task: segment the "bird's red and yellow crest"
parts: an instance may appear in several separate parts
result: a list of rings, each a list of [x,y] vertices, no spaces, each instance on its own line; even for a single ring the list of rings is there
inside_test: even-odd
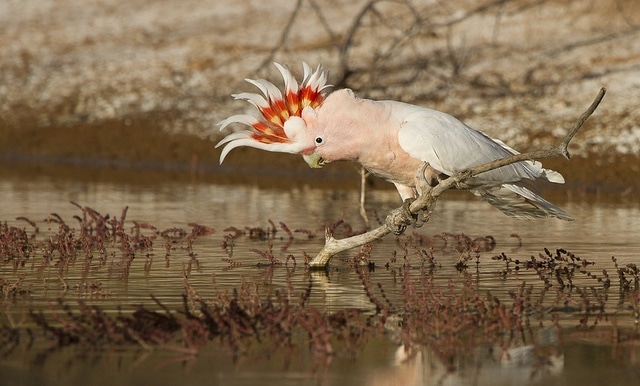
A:
[[[232,95],[235,99],[246,100],[256,107],[260,113],[260,119],[250,115],[234,115],[224,120],[220,124],[222,130],[232,123],[240,123],[252,127],[253,130],[233,133],[224,138],[218,145],[227,144],[221,155],[221,162],[228,152],[237,146],[250,146],[272,151],[287,152],[295,152],[294,147],[286,148],[291,142],[285,131],[285,122],[292,117],[301,117],[303,109],[307,107],[316,108],[321,105],[331,86],[326,84],[327,80],[327,75],[319,65],[314,72],[308,64],[303,63],[303,81],[299,84],[294,77],[288,67],[273,63],[282,75],[284,82],[284,94],[272,83],[264,79],[246,79],[246,81],[256,86],[263,94],[251,93],[241,93]]]

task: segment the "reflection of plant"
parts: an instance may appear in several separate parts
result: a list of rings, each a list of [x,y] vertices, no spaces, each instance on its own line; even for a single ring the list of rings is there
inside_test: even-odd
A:
[[[492,259],[498,261],[503,261],[507,264],[502,276],[504,276],[515,271],[530,269],[534,270],[547,288],[558,286],[562,289],[566,288],[570,290],[574,288],[573,281],[574,276],[578,273],[584,275],[603,284],[604,288],[609,288],[610,282],[605,270],[602,277],[597,276],[586,270],[587,267],[595,264],[562,249],[557,249],[555,255],[545,248],[544,253],[539,253],[538,256],[531,256],[529,260],[524,261],[510,258],[504,253],[493,257]]]
[[[301,241],[308,242],[318,237],[314,231],[296,232],[279,223],[286,236],[279,238],[274,221],[265,229],[258,227],[227,227],[221,237],[226,244],[258,253],[269,261],[268,266],[258,263],[260,278],[251,280],[239,277],[236,287],[220,289],[214,284],[211,293],[199,292],[203,285],[192,280],[192,263],[199,270],[196,238],[213,234],[213,228],[191,223],[189,230],[176,227],[161,231],[149,224],[133,223],[131,230],[124,230],[125,211],[118,219],[81,207],[79,232],[57,215],[46,223],[58,225],[44,244],[31,232],[5,224],[0,227],[0,247],[4,264],[12,264],[19,270],[34,266],[26,263],[39,254],[49,259],[82,261],[82,256],[107,256],[112,261],[100,263],[111,273],[120,265],[121,279],[128,280],[129,269],[137,260],[126,257],[143,255],[144,273],[152,272],[155,241],[160,237],[170,244],[166,260],[187,257],[182,269],[184,284],[183,306],[174,310],[152,295],[155,305],[138,307],[135,311],[114,313],[98,305],[90,305],[80,299],[75,307],[65,300],[40,312],[32,311],[30,317],[58,347],[80,345],[82,352],[108,346],[137,345],[146,349],[159,348],[195,355],[208,344],[220,344],[237,358],[249,354],[255,345],[284,354],[287,363],[302,349],[309,349],[321,363],[328,363],[332,357],[358,354],[370,340],[391,339],[415,354],[425,347],[450,371],[473,359],[478,351],[488,347],[500,361],[509,359],[514,347],[529,346],[540,369],[544,370],[550,356],[562,347],[550,349],[537,341],[539,327],[555,328],[559,333],[566,317],[575,314],[583,337],[595,326],[605,327],[610,322],[618,342],[638,340],[639,303],[638,268],[632,264],[621,267],[612,259],[620,280],[620,302],[612,313],[608,293],[613,281],[605,270],[596,275],[597,264],[563,249],[543,251],[527,260],[514,258],[502,252],[487,264],[505,264],[496,277],[516,284],[502,292],[484,289],[477,275],[486,270],[480,254],[495,249],[495,239],[490,236],[473,238],[463,234],[440,234],[429,237],[417,234],[399,236],[393,256],[383,268],[377,270],[370,258],[376,251],[376,244],[369,244],[342,265],[331,269],[346,274],[357,274],[362,285],[362,304],[327,311],[322,305],[310,304],[311,297],[320,291],[328,302],[330,295],[315,287],[307,270],[301,274],[296,266],[297,256],[309,260],[303,251],[290,253],[289,247]],[[0,327],[0,349],[6,353],[33,339],[34,334],[6,324]],[[24,272],[16,280],[0,279],[0,291],[6,299],[27,296],[31,288]],[[110,298],[114,290],[102,288],[101,282],[87,278],[77,286],[79,298]],[[398,289],[387,288],[375,279],[388,273],[400,284]],[[246,265],[223,254],[222,260],[228,263],[227,270]],[[71,282],[67,268],[55,272],[61,283]],[[625,315],[630,315],[635,327],[627,330],[621,326]],[[333,230],[353,231],[341,220],[333,224]],[[273,283],[274,272],[284,273],[285,285]],[[455,277],[443,279],[441,273],[454,267]],[[463,256],[456,261],[441,259],[440,254]],[[472,274],[466,265],[474,257],[477,270]],[[43,247],[60,244],[66,237],[69,243],[51,250]],[[34,233],[38,227],[32,221],[27,223]]]
[[[612,261],[613,261],[620,280],[621,291],[638,290],[640,289],[640,271],[636,264],[630,263],[623,267],[619,266],[616,258],[612,256]]]

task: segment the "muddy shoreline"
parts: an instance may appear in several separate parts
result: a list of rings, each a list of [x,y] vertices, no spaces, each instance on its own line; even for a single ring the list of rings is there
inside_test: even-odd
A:
[[[152,184],[158,181],[234,183],[252,183],[271,188],[282,188],[282,178],[288,179],[294,184],[318,187],[357,189],[359,182],[356,164],[344,162],[332,164],[320,170],[312,170],[294,155],[270,153],[248,148],[239,148],[230,153],[223,165],[217,164],[220,150],[215,148],[215,140],[184,134],[172,134],[156,129],[161,116],[146,115],[139,117],[51,129],[3,127],[0,139],[0,176],[15,178],[49,177],[55,179],[102,180]],[[627,199],[635,195],[640,188],[640,180],[636,177],[640,171],[640,159],[633,155],[612,153],[606,155],[592,154],[587,157],[579,155],[567,160],[558,158],[544,161],[545,166],[561,172],[567,181],[564,186],[543,186],[542,190],[549,190],[560,195],[605,194],[612,197],[620,196]],[[370,185],[377,189],[394,189],[391,185],[376,178],[370,178]]]

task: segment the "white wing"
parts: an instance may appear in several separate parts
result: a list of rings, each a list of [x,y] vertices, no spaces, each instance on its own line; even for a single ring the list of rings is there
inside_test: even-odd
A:
[[[435,110],[400,104],[395,106],[396,114],[400,111],[404,111],[405,115],[398,135],[399,143],[403,150],[413,157],[429,163],[432,167],[445,174],[450,175],[460,171],[518,153],[499,140],[495,140],[483,133],[469,127],[450,115]],[[534,188],[522,179],[543,179],[556,183],[564,183],[564,179],[560,173],[542,168],[541,162],[525,161],[505,166],[479,175],[466,182],[472,186],[471,191],[496,207],[504,213],[513,217],[526,218],[551,216],[566,220],[572,220],[571,216],[535,193]]]
[[[429,163],[434,168],[448,175],[498,159],[518,153],[500,141],[491,138],[485,134],[469,127],[450,115],[427,108],[417,108],[406,116],[399,132],[399,143],[403,150],[413,157]],[[559,173],[543,169],[539,162],[526,161],[510,165],[481,174],[470,181],[474,185],[499,185],[505,183],[519,181],[524,178],[530,179],[543,178],[553,182],[561,183],[565,181]]]

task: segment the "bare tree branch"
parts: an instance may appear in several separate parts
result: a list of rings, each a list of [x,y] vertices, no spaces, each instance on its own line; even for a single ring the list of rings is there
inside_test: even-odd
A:
[[[336,47],[339,46],[339,37],[334,32],[331,27],[330,24],[325,17],[322,11],[322,7],[317,4],[315,0],[308,0],[309,4],[314,10],[320,22],[328,34],[332,42]]]
[[[286,25],[282,31],[278,42],[269,50],[268,54],[255,71],[256,72],[262,70],[273,62],[275,56],[278,51],[284,47],[285,47],[291,33],[296,20],[297,20],[300,12],[301,12],[304,0],[297,0],[295,6],[290,15]],[[320,23],[324,28],[328,35],[332,43],[335,47],[339,47],[339,37],[331,28],[327,20],[322,11],[322,8],[317,4],[315,0],[306,0],[315,13]]]
[[[342,45],[339,51],[340,61],[342,69],[343,79],[337,82],[336,86],[342,85],[349,74],[348,57],[348,51],[351,46],[355,36],[363,21],[364,17],[369,11],[376,4],[378,0],[369,0],[356,16],[346,35]]]
[[[303,0],[298,0],[285,27],[282,31],[280,38],[274,47],[270,50],[269,54],[258,67],[256,71],[261,70],[271,63],[277,51],[285,44],[287,40],[293,25],[302,6]]]
[[[424,163],[417,173],[418,181],[422,182],[418,187],[419,197],[408,205],[407,201],[402,207],[392,210],[388,215],[384,224],[366,233],[343,239],[335,239],[327,230],[325,245],[315,258],[309,263],[309,267],[317,269],[326,267],[332,256],[343,251],[371,242],[399,229],[402,231],[406,226],[415,223],[420,212],[425,212],[425,216],[421,220],[427,222],[440,195],[447,190],[459,186],[466,180],[481,173],[514,163],[529,160],[535,160],[563,156],[569,160],[568,145],[587,119],[592,115],[604,97],[606,90],[602,88],[590,106],[579,118],[575,125],[566,135],[558,146],[548,150],[541,150],[518,154],[500,159],[459,172],[442,181],[434,187],[430,186],[425,179],[424,172],[428,164]]]

